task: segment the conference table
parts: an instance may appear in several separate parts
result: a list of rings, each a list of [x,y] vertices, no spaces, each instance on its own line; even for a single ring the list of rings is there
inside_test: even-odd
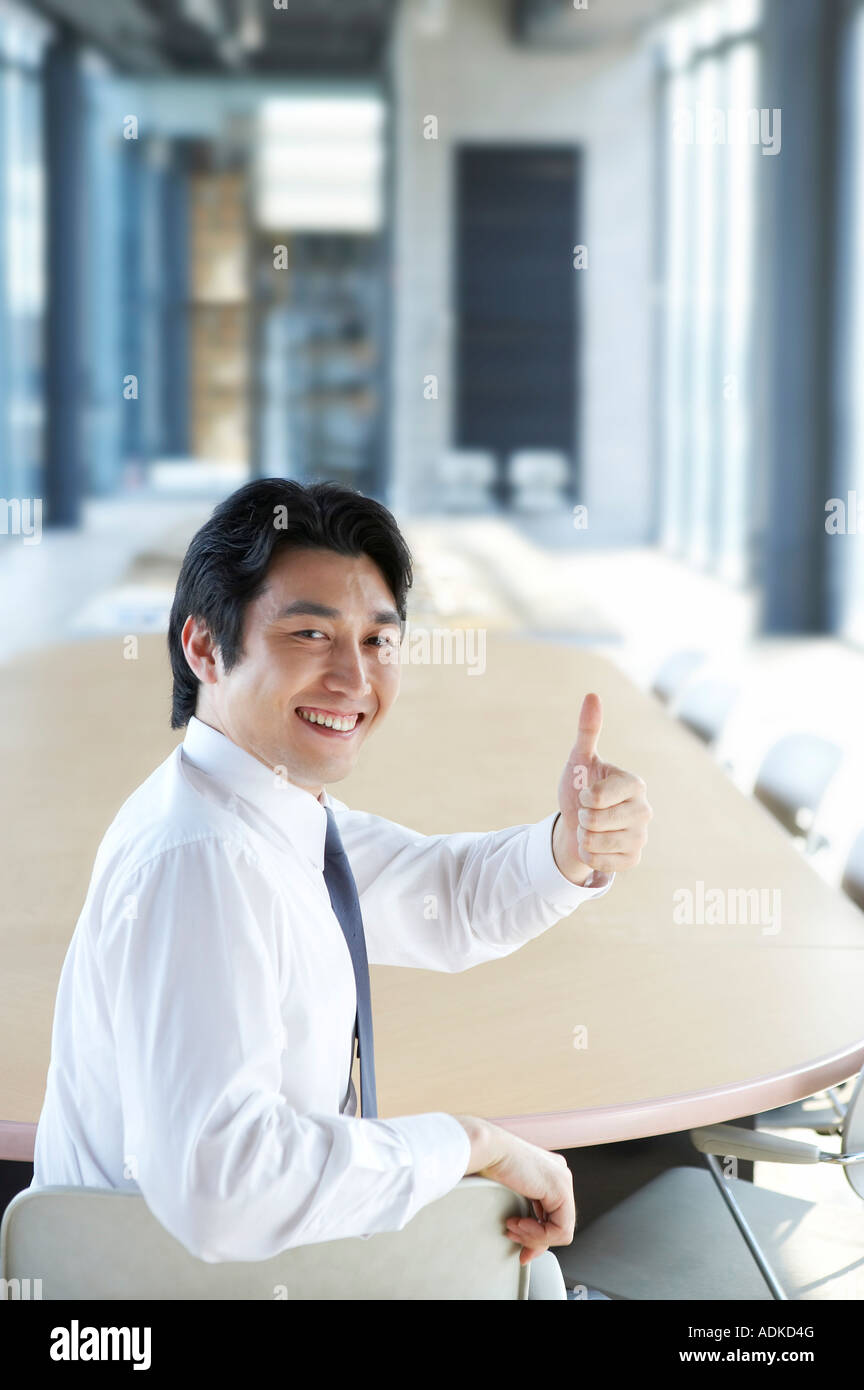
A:
[[[453,662],[405,664],[400,695],[382,728],[370,736],[350,777],[329,789],[342,801],[426,833],[482,831],[539,821],[557,808],[557,783],[574,739],[582,696],[593,689],[604,703],[600,756],[644,776],[655,813],[641,865],[616,877],[611,888],[506,957],[455,974],[375,966],[372,975],[379,1113],[383,1117],[431,1111],[481,1114],[547,1149],[562,1149],[639,1138],[742,1117],[795,1100],[854,1075],[864,1062],[864,915],[815,873],[768,812],[737,789],[700,742],[602,653],[488,633],[484,669]],[[0,927],[0,1159],[31,1159],[48,1064],[53,1006],[62,960],[84,900],[96,849],[117,808],[183,737],[169,728],[170,678],[164,635],[79,641],[27,654],[0,669],[0,740],[3,760],[4,890]]]

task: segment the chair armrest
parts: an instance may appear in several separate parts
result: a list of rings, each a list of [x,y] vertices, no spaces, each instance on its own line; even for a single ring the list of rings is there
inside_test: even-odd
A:
[[[813,1164],[821,1162],[822,1152],[818,1145],[724,1124],[701,1127],[690,1132],[690,1139],[698,1151],[707,1154],[734,1156],[744,1160],[804,1164]]]

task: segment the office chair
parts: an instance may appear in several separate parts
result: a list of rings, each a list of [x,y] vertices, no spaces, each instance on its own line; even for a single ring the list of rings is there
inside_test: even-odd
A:
[[[853,1077],[836,1087],[830,1087],[807,1098],[757,1114],[755,1118],[757,1127],[763,1129],[811,1129],[822,1135],[833,1135],[841,1132],[849,1100],[857,1078]]]
[[[705,652],[684,650],[669,655],[663,662],[655,675],[650,691],[665,704],[671,704],[682,691],[696,670],[705,661]]]
[[[864,909],[864,830],[859,831],[849,847],[849,832],[844,832],[844,824],[848,825],[851,806],[859,797],[861,766],[847,763],[833,780],[830,788],[820,805],[819,814],[808,837],[808,852],[816,857],[824,851],[832,851],[829,863],[844,855],[841,888],[859,908]],[[851,1078],[836,1087],[831,1087],[804,1099],[756,1115],[756,1123],[759,1128],[809,1129],[823,1135],[840,1133],[855,1079]],[[838,872],[836,868],[829,880],[836,883]],[[828,805],[833,799],[839,803],[833,808]],[[864,941],[864,920],[862,920],[862,941]]]
[[[706,1155],[708,1168],[676,1167],[668,1170],[578,1232],[561,1259],[566,1279],[571,1269],[578,1271],[581,1280],[617,1299],[648,1300],[859,1300],[864,1297],[864,1212],[836,1204],[815,1203],[792,1197],[725,1175],[719,1157],[771,1163],[831,1163],[841,1167],[855,1194],[864,1200],[864,1073],[857,1080],[843,1123],[840,1154],[823,1153],[817,1145],[722,1124],[694,1129],[689,1135],[696,1149]]]
[[[843,755],[840,747],[822,737],[805,733],[786,735],[773,745],[764,758],[758,771],[753,794],[792,835],[806,835],[812,825],[815,813],[828,785],[840,766]]]
[[[688,684],[674,707],[675,717],[710,747],[714,745],[722,731],[738,693],[738,688],[729,682],[705,679]]]
[[[507,1218],[534,1214],[529,1201],[493,1180],[470,1175],[441,1198],[421,1209],[402,1230],[291,1248],[266,1261],[206,1263],[191,1254],[156,1220],[140,1194],[75,1187],[26,1188],[7,1206],[0,1232],[0,1297],[34,1297],[35,1280],[41,1280],[41,1299],[156,1300],[527,1300],[532,1264],[520,1265],[519,1246],[504,1234]],[[545,1260],[540,1297],[566,1300],[566,1289],[560,1271]]]
[[[522,512],[560,512],[563,504],[569,469],[567,456],[559,451],[549,450],[521,450],[513,453],[508,460],[508,474],[513,509]]]
[[[461,513],[484,512],[492,506],[492,488],[496,471],[495,455],[484,450],[449,450],[439,459],[436,471],[437,501],[443,511]]]
[[[856,836],[849,851],[844,867],[841,883],[841,890],[864,912],[864,829],[861,829]]]

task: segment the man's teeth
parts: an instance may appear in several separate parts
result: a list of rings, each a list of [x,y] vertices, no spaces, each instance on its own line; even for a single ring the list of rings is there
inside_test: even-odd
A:
[[[348,731],[354,728],[357,721],[357,715],[342,717],[335,717],[312,712],[300,709],[297,713],[308,722],[319,724],[334,728],[338,731]]]

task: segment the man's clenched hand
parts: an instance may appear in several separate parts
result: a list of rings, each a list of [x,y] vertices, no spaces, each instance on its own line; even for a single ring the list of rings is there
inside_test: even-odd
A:
[[[554,825],[552,841],[553,855],[561,872],[574,883],[584,884],[594,872],[610,874],[639,864],[653,812],[647,800],[645,783],[640,777],[601,760],[595,752],[602,724],[602,707],[598,695],[592,693],[585,696],[580,714],[577,737],[560,780],[558,792],[560,813]]]

